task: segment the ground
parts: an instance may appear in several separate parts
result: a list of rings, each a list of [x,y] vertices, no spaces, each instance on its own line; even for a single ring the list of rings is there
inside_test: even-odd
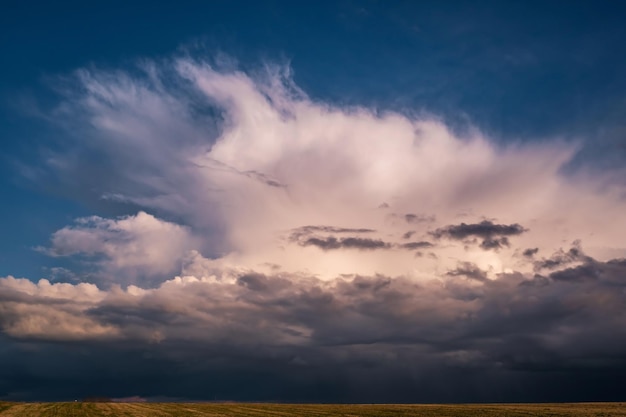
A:
[[[45,417],[49,416],[60,417],[82,417],[115,416],[134,417],[153,416],[157,417],[212,416],[280,416],[284,417],[299,416],[342,416],[346,417],[391,416],[397,417],[406,416],[442,417],[471,416],[501,416],[506,417],[553,416],[580,416],[591,417],[626,416],[626,403],[581,403],[559,404],[482,404],[460,405],[360,405],[288,404],[220,403],[94,403],[82,402],[60,403],[14,403],[0,402],[0,417]]]

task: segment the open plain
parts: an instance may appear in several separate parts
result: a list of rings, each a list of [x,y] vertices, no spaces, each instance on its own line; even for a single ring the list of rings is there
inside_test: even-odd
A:
[[[226,417],[235,416],[279,416],[286,417],[305,416],[386,417],[413,416],[436,417],[479,416],[525,417],[536,416],[568,416],[593,417],[626,416],[626,403],[577,403],[543,404],[471,404],[449,405],[436,404],[402,405],[396,404],[374,405],[299,404],[237,403],[90,403],[86,402],[56,403],[16,403],[0,402],[0,417],[92,417],[105,416],[144,417],[153,416],[157,417],[214,416]]]

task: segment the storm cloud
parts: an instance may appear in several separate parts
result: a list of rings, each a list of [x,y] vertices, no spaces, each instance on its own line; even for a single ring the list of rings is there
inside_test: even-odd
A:
[[[462,264],[436,281],[416,282],[405,277],[367,276],[346,276],[327,281],[305,275],[246,273],[225,270],[219,275],[174,278],[149,291],[132,286],[103,291],[90,284],[52,284],[44,280],[36,284],[24,279],[5,278],[0,280],[2,298],[0,323],[6,335],[29,344],[51,341],[73,341],[73,349],[97,343],[112,350],[109,354],[97,348],[87,356],[109,361],[128,349],[127,356],[117,358],[127,367],[125,385],[142,378],[137,365],[130,362],[138,352],[135,347],[144,345],[151,353],[152,372],[168,372],[175,362],[183,365],[184,385],[207,378],[211,387],[229,371],[226,381],[239,381],[251,369],[260,372],[237,391],[223,387],[215,391],[238,398],[253,391],[261,377],[282,394],[295,374],[314,374],[326,382],[340,377],[350,390],[363,386],[377,400],[409,400],[408,389],[396,394],[382,387],[406,382],[413,389],[426,389],[430,377],[441,381],[460,375],[519,383],[524,380],[537,382],[541,373],[555,373],[590,372],[589,363],[594,363],[595,372],[613,373],[626,366],[620,352],[626,349],[624,298],[626,283],[626,260],[621,259],[568,269],[549,275],[542,285],[533,285],[539,279],[516,273],[501,274],[493,281],[474,264]],[[316,399],[316,391],[306,394],[307,381],[296,379],[292,388],[304,399]],[[150,384],[141,392],[155,397],[164,393]],[[407,377],[413,372],[424,373],[429,378]],[[609,376],[602,381],[610,399]],[[536,392],[524,398],[531,399],[547,398]],[[187,395],[204,395],[200,389],[192,389]],[[65,358],[74,367],[82,360]],[[118,394],[118,389],[110,387],[105,394]],[[202,361],[194,370],[184,365]],[[45,377],[45,368],[32,376]],[[19,360],[39,355],[33,352]],[[357,375],[369,375],[365,381]]]
[[[558,140],[503,145],[475,128],[459,133],[437,118],[315,101],[295,84],[289,67],[268,64],[251,74],[212,62],[177,56],[129,70],[81,69],[66,78],[52,113],[65,136],[29,174],[44,187],[62,186],[68,197],[88,207],[115,209],[79,219],[57,230],[38,250],[49,257],[51,271],[64,271],[45,278],[0,277],[0,398],[36,399],[92,396],[238,400],[339,401],[495,401],[615,399],[622,395],[616,382],[626,376],[626,256],[623,188],[609,187],[599,178],[562,169],[575,156],[575,146]],[[428,249],[428,256],[415,256],[419,249]]]

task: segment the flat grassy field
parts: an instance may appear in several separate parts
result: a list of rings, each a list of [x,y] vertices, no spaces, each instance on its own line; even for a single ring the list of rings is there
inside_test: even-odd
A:
[[[284,417],[299,416],[349,416],[353,417],[360,416],[395,416],[455,417],[460,416],[508,416],[512,417],[547,416],[581,416],[589,417],[626,416],[626,403],[584,403],[562,404],[482,404],[460,405],[334,405],[312,404],[265,404],[243,403],[77,403],[14,403],[0,402],[0,417],[37,417],[52,416],[59,417],[116,416],[133,417],[160,416],[164,417],[203,416],[280,416]]]

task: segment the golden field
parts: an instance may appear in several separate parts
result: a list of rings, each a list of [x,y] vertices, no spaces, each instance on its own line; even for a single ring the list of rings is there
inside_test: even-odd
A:
[[[530,417],[535,416],[577,416],[593,417],[626,416],[626,403],[583,403],[535,404],[472,404],[450,405],[435,404],[415,405],[348,405],[326,404],[280,404],[258,403],[99,403],[80,402],[62,403],[16,403],[0,402],[0,417],[92,417],[105,416],[144,417],[153,416],[157,417],[212,416],[228,417],[241,416],[245,417],[276,416],[287,417],[306,416],[383,417],[418,416],[431,417],[482,416]]]

